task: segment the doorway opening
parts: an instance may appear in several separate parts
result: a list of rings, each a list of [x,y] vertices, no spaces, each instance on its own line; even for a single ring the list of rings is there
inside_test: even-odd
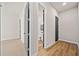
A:
[[[58,23],[59,20],[57,16],[55,16],[55,41],[58,41],[59,37],[59,30],[58,32],[59,28]]]
[[[44,38],[45,39],[44,37],[45,33],[44,35],[45,30],[44,32],[45,28],[44,30],[45,26],[45,9],[40,3],[38,6],[38,12],[39,10],[38,17],[38,53],[43,47],[44,49],[44,40],[45,42]]]

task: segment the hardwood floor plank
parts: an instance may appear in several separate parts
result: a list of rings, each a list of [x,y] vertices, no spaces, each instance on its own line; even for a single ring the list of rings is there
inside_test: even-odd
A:
[[[57,41],[55,44],[50,47],[49,48],[45,49],[42,48],[42,49],[40,49],[40,52],[38,53],[38,55],[48,55],[48,56],[76,56],[79,55],[78,53],[78,47],[77,44],[71,43],[70,42],[66,42],[66,41]],[[43,49],[43,50],[42,50]],[[44,52],[45,51],[45,52]]]

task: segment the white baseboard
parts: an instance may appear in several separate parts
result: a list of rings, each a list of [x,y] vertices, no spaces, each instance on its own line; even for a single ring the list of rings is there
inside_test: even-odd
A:
[[[37,56],[37,52],[33,55],[36,56]]]
[[[1,41],[8,40],[18,39],[20,38],[14,38],[10,39],[1,39]]]
[[[55,44],[55,41],[53,42],[50,44],[49,44],[43,48],[48,48]]]
[[[77,42],[71,41],[60,39],[58,40],[60,40],[73,43],[78,45],[78,49],[79,47],[79,43]]]

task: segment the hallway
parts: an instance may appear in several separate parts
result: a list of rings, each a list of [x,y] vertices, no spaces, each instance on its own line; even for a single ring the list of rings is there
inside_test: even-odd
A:
[[[79,24],[79,2],[4,2],[6,3],[2,2],[0,4],[1,21],[1,42],[0,46],[1,52],[1,56],[75,56],[79,55]],[[66,5],[63,5],[64,4]]]

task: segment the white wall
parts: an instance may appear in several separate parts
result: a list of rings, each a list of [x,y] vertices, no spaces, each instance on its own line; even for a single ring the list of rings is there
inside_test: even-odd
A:
[[[2,8],[2,12],[1,25],[1,38],[2,40],[11,39],[15,39],[19,38],[18,27],[19,26],[18,23],[18,19],[16,15],[15,16],[11,16],[13,15],[9,13],[12,13],[9,11],[9,7],[5,7],[7,6],[3,7]]]
[[[57,12],[51,5],[47,3],[43,3],[43,4],[45,7],[45,15],[46,13],[45,18],[46,16],[45,21],[45,41],[44,39],[45,43],[44,41],[45,45],[45,49],[46,48],[54,44],[55,42],[55,16],[59,16],[57,14]]]
[[[78,4],[78,20],[79,18],[79,2]]]
[[[0,42],[1,40],[1,6],[0,8]]]
[[[73,42],[76,43],[74,42],[79,43],[79,25],[78,12],[78,8],[76,7],[77,8],[73,8],[69,10],[62,12],[59,14],[60,19],[59,20],[59,39]]]
[[[25,8],[27,3],[25,3],[22,10],[20,14],[19,19],[21,22],[21,39],[24,44],[24,24],[25,12]]]
[[[1,6],[0,8],[0,57],[1,55]]]
[[[24,4],[24,2],[18,2],[20,3],[16,2],[15,3],[13,2],[3,2],[2,5],[3,5],[2,8],[2,12],[1,25],[1,40],[14,39],[19,39],[19,16],[21,11],[22,11]]]
[[[40,40],[40,36],[42,41],[43,41],[43,31],[40,30],[40,26],[43,25],[43,9],[44,9],[39,3],[38,8],[39,8],[38,11],[39,9],[38,14],[38,40]]]
[[[31,1],[30,6],[30,35],[31,33],[30,38],[30,55],[36,55],[37,51],[37,45],[38,33],[38,20],[37,11],[38,3],[33,2],[33,4]]]

